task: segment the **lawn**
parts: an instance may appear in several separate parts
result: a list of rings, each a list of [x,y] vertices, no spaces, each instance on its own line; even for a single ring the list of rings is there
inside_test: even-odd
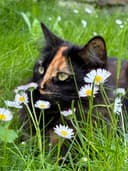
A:
[[[33,72],[33,66],[40,55],[40,51],[43,46],[44,42],[42,31],[40,27],[40,22],[42,21],[57,35],[62,38],[70,41],[75,44],[82,45],[86,44],[89,39],[96,35],[100,35],[103,36],[106,42],[108,56],[115,56],[119,59],[128,59],[128,48],[127,44],[128,36],[128,17],[127,8],[123,7],[101,8],[82,3],[71,1],[51,0],[47,1],[39,0],[41,1],[31,0],[0,0],[0,69],[1,67],[0,76],[0,107],[5,107],[4,100],[12,100],[14,97],[14,89],[18,86],[27,83]],[[0,132],[0,165],[1,171],[42,171],[40,170],[49,171],[54,171],[58,170],[65,171],[82,171],[86,170],[93,171],[95,170],[100,171],[128,171],[128,148],[127,143],[128,139],[127,129],[123,131],[122,136],[116,135],[115,132],[117,131],[116,124],[113,127],[112,131],[110,131],[109,135],[99,127],[93,132],[93,138],[90,136],[85,138],[84,134],[89,135],[84,129],[78,128],[80,135],[81,143],[71,141],[69,152],[67,157],[70,162],[60,164],[54,159],[53,148],[42,156],[41,152],[37,153],[36,140],[34,145],[30,142],[19,143],[13,140],[14,138],[19,136],[18,121],[18,110],[13,110],[14,116],[13,120],[8,123],[1,122],[0,131],[1,133],[3,127],[10,128],[12,131],[5,142],[5,140]],[[89,150],[91,147],[92,153],[90,157]]]

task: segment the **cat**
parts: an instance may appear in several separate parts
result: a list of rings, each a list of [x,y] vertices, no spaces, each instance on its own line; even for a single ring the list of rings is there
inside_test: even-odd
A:
[[[57,141],[54,135],[53,128],[54,127],[61,122],[60,111],[58,105],[60,106],[61,110],[65,110],[70,109],[73,101],[74,106],[76,109],[76,114],[78,121],[80,118],[78,103],[79,99],[78,94],[78,90],[86,83],[83,79],[87,73],[89,73],[91,70],[100,68],[105,69],[111,72],[111,75],[105,83],[104,85],[106,93],[109,98],[110,102],[113,103],[114,97],[114,90],[117,86],[123,88],[127,89],[128,85],[128,61],[122,61],[121,66],[119,79],[117,80],[116,76],[117,70],[117,64],[118,60],[115,58],[108,58],[107,53],[105,41],[103,37],[99,36],[94,37],[90,40],[83,46],[75,45],[71,43],[60,38],[50,31],[44,23],[41,23],[41,27],[43,31],[45,40],[45,46],[43,49],[41,58],[37,61],[34,67],[33,77],[31,78],[30,82],[36,82],[38,85],[38,89],[34,90],[33,95],[34,103],[38,100],[46,100],[51,103],[51,107],[45,111],[45,117],[46,131],[50,137],[50,141],[55,144]],[[99,116],[106,120],[107,124],[110,120],[108,109],[105,107],[97,107],[96,111],[100,111],[102,115]],[[89,107],[88,98],[82,98],[81,103],[86,116]],[[94,104],[104,104],[103,99],[100,91],[96,95],[94,99]],[[22,122],[26,122],[28,117],[25,112],[22,116]],[[124,103],[127,109],[127,101],[125,98]],[[40,110],[36,109],[37,117]],[[27,125],[25,129],[29,129],[29,125]],[[95,110],[94,112],[94,120],[95,118]],[[66,122],[71,125],[69,121]]]

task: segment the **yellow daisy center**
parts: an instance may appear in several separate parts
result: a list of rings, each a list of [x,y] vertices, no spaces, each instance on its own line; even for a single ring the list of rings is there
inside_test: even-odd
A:
[[[25,100],[24,96],[20,96],[19,99],[20,102],[24,102]]]
[[[95,81],[97,84],[101,82],[103,78],[101,77],[103,76],[97,75],[96,74]]]
[[[61,131],[61,135],[65,137],[66,137],[68,133],[66,132],[68,131],[62,130]]]
[[[6,115],[2,113],[0,113],[0,120],[5,120],[6,119]]]
[[[92,91],[93,90],[90,89],[86,90],[85,94],[88,96],[91,96],[92,95]]]
[[[46,108],[45,107],[45,104],[41,104],[38,106],[42,109]]]

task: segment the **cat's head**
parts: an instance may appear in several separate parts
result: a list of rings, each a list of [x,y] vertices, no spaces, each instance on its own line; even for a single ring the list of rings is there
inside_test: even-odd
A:
[[[44,34],[45,40],[45,46],[42,53],[42,57],[38,60],[35,66],[34,72],[33,81],[37,82],[39,85],[40,98],[49,100],[53,103],[59,102],[63,104],[64,103],[68,103],[72,101],[70,100],[77,99],[78,97],[78,90],[83,84],[84,86],[84,82],[83,78],[90,70],[98,68],[105,68],[106,66],[106,62],[107,58],[106,53],[106,49],[105,42],[103,38],[99,36],[97,36],[93,38],[87,43],[83,46],[78,46],[74,45],[71,43],[63,40],[59,38],[54,34],[42,23],[41,26]]]

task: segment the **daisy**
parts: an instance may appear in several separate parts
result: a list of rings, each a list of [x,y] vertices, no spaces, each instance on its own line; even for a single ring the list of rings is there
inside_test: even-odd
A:
[[[14,101],[11,101],[7,100],[5,101],[4,101],[6,105],[6,106],[11,107],[18,108],[19,109],[23,107],[19,105],[20,104]]]
[[[94,70],[93,70],[86,75],[86,77],[84,77],[84,81],[88,83],[95,83],[96,85],[103,84],[111,74],[110,72],[104,69],[98,68],[100,69]]]
[[[65,110],[60,112],[62,114],[60,115],[66,116],[64,117],[71,116],[73,114],[73,110],[75,113],[76,109],[72,110],[73,109],[67,109],[69,110]]]
[[[74,134],[73,129],[72,129],[67,126],[63,125],[59,124],[61,125],[56,125],[56,127],[54,129],[55,133],[59,136],[67,139],[71,139],[72,138]]]
[[[76,9],[75,9],[72,11],[76,14],[78,14],[80,12]]]
[[[81,23],[84,29],[87,25],[87,21],[83,20],[81,20]]]
[[[123,27],[124,29],[124,25],[120,25],[121,30]]]
[[[116,19],[115,22],[116,24],[121,25],[123,24],[122,20],[120,19]]]
[[[89,14],[91,14],[93,12],[91,8],[85,8],[85,12]]]
[[[53,19],[50,17],[48,17],[48,20],[51,21]]]
[[[82,161],[85,162],[89,161],[88,160],[88,158],[86,157],[82,157]]]
[[[32,90],[37,89],[38,85],[37,83],[33,82],[29,83],[26,85],[26,87],[27,89]]]
[[[34,82],[30,82],[32,83],[29,83],[25,85],[18,86],[14,91],[15,91],[15,93],[23,92],[29,89],[31,90],[32,88],[32,90],[37,88],[38,86],[38,84]]]
[[[93,32],[93,35],[96,36],[97,34],[97,32]]]
[[[114,106],[114,113],[119,114],[122,112],[122,105],[121,98],[120,97],[116,97],[115,99]]]
[[[24,102],[24,104],[28,103],[28,97],[26,93],[24,92],[19,93],[21,94],[16,94],[15,98],[15,102],[19,104],[23,104]]]
[[[92,84],[86,84],[88,85],[84,85],[83,88],[82,86],[79,92],[79,96],[81,97],[92,96],[92,94],[95,98],[95,94],[97,94],[99,89],[97,88],[99,87],[95,86],[93,88]]]
[[[13,117],[11,112],[8,110],[4,108],[0,108],[0,120],[5,121],[10,121],[12,118]]]
[[[50,108],[50,102],[42,100],[38,100],[35,104],[35,107],[43,110],[43,109],[47,109]]]
[[[115,93],[116,96],[124,96],[125,94],[125,89],[123,88],[117,88],[114,93]]]
[[[60,16],[58,16],[57,19],[58,22],[61,21],[62,17]]]
[[[14,91],[16,93],[23,92],[27,90],[27,86],[25,85],[20,85],[22,86],[18,86]]]

